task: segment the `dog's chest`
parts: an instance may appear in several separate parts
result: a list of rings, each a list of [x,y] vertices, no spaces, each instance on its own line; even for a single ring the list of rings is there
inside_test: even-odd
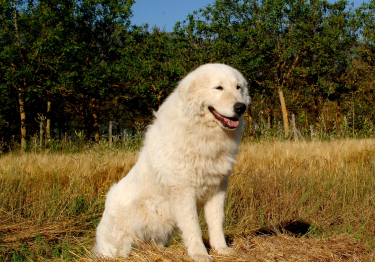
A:
[[[237,152],[237,144],[233,141],[222,139],[208,139],[210,138],[202,139],[191,139],[189,136],[185,141],[176,151],[179,154],[175,154],[171,157],[176,159],[182,168],[191,174],[191,178],[199,185],[207,185],[216,184],[221,181],[223,177],[229,175],[232,169],[233,164],[237,161],[235,159]]]
[[[235,162],[235,158],[234,155],[228,154],[220,154],[215,156],[211,156],[196,154],[194,157],[186,156],[183,161],[185,162],[186,171],[188,174],[187,178],[190,184],[196,188],[198,195],[205,195],[208,189],[220,186],[228,177],[232,171],[232,167]]]
[[[150,145],[154,148],[149,156],[154,169],[161,182],[166,184],[173,183],[186,183],[193,187],[198,188],[204,191],[206,186],[211,187],[219,185],[228,177],[232,169],[238,149],[238,142],[235,136],[231,137],[227,135],[220,129],[216,130],[210,130],[202,129],[194,130],[190,127],[183,130],[183,135],[172,129],[167,137],[165,133],[158,129],[156,133],[152,132],[149,133],[155,135],[154,143]],[[164,135],[155,136],[161,133]]]

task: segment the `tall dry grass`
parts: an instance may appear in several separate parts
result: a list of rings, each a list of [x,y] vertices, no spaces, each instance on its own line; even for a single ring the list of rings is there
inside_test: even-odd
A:
[[[228,239],[240,253],[245,255],[237,261],[248,261],[253,258],[257,261],[272,261],[272,254],[281,261],[287,261],[288,254],[300,252],[302,260],[289,256],[293,261],[339,261],[344,258],[354,261],[373,261],[375,242],[375,204],[375,139],[363,140],[340,140],[328,142],[285,142],[281,141],[253,143],[242,143],[237,164],[234,168],[228,190],[226,209],[226,226]],[[111,184],[121,179],[130,169],[136,161],[137,154],[115,150],[93,150],[72,154],[46,153],[8,154],[0,158],[0,261],[22,261],[48,259],[68,260],[82,257],[91,260],[86,248],[90,248],[94,241],[94,232],[104,207],[105,195]],[[165,250],[158,250],[153,246],[147,246],[135,253],[131,261],[155,261],[157,257],[169,257],[166,261],[188,261],[177,235],[170,243],[175,247]],[[322,260],[315,260],[312,250],[317,250],[321,247]],[[305,237],[299,238],[283,235],[279,233],[292,233]],[[260,234],[272,234],[269,238],[257,238],[252,236]],[[202,218],[203,235],[207,238],[207,228]],[[219,261],[231,261],[231,258],[215,258]],[[321,243],[334,243],[330,249],[328,244]],[[311,251],[303,253],[303,248]]]
[[[251,229],[257,226],[277,225],[284,221],[299,219],[309,222],[315,230],[323,229],[325,234],[339,230],[351,233],[365,230],[371,233],[375,228],[373,223],[375,194],[375,139],[365,140],[342,140],[327,142],[267,142],[255,144],[242,144],[238,159],[238,163],[234,168],[229,189],[227,215],[229,217],[238,217],[233,222],[227,221],[229,228]]]

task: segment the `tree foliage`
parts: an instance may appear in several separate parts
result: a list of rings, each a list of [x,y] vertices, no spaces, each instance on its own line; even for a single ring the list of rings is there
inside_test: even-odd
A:
[[[370,119],[374,114],[368,109],[372,104],[375,71],[374,26],[374,0],[354,10],[346,0],[340,0],[335,3],[319,0],[220,0],[191,14],[183,21],[177,23],[173,32],[164,32],[159,29],[130,24],[132,0],[114,1],[110,0],[68,1],[55,0],[43,1],[17,1],[3,0],[0,6],[0,135],[8,142],[14,134],[23,141],[23,148],[27,138],[37,133],[36,115],[40,112],[52,120],[52,126],[59,136],[74,129],[85,130],[88,137],[99,141],[100,127],[115,119],[118,131],[126,129],[136,130],[137,123],[148,123],[152,118],[152,111],[157,109],[183,76],[199,65],[210,62],[226,63],[240,70],[248,80],[253,103],[251,114],[256,121],[264,117],[281,119],[284,123],[285,136],[288,132],[289,117],[291,113],[304,116],[304,124],[320,125],[326,105],[336,105],[334,126],[340,128],[342,115],[352,115],[354,124],[355,110],[364,115],[356,116]]]

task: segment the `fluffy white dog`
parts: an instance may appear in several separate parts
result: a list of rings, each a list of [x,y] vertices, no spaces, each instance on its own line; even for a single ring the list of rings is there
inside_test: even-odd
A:
[[[243,115],[250,101],[248,94],[246,81],[240,72],[229,66],[222,64],[206,64],[187,75],[155,114],[156,118],[152,125],[148,128],[143,146],[136,164],[126,176],[111,188],[107,195],[104,213],[96,232],[95,252],[107,257],[126,256],[130,253],[137,240],[152,241],[161,246],[167,246],[175,228],[180,230],[189,255],[195,261],[212,261],[203,243],[198,217],[197,207],[203,207],[208,227],[211,247],[218,253],[224,255],[233,254],[233,250],[227,246],[224,234],[224,204],[228,181],[237,152],[243,123]]]

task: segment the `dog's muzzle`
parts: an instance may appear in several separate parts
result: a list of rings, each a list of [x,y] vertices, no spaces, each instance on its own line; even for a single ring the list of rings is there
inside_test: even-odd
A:
[[[210,105],[209,109],[210,111],[215,117],[217,119],[221,122],[223,126],[229,129],[234,129],[238,127],[239,125],[239,118],[246,110],[246,105],[242,103],[236,103],[234,106],[234,110],[238,117],[227,117],[222,115],[212,107]]]

